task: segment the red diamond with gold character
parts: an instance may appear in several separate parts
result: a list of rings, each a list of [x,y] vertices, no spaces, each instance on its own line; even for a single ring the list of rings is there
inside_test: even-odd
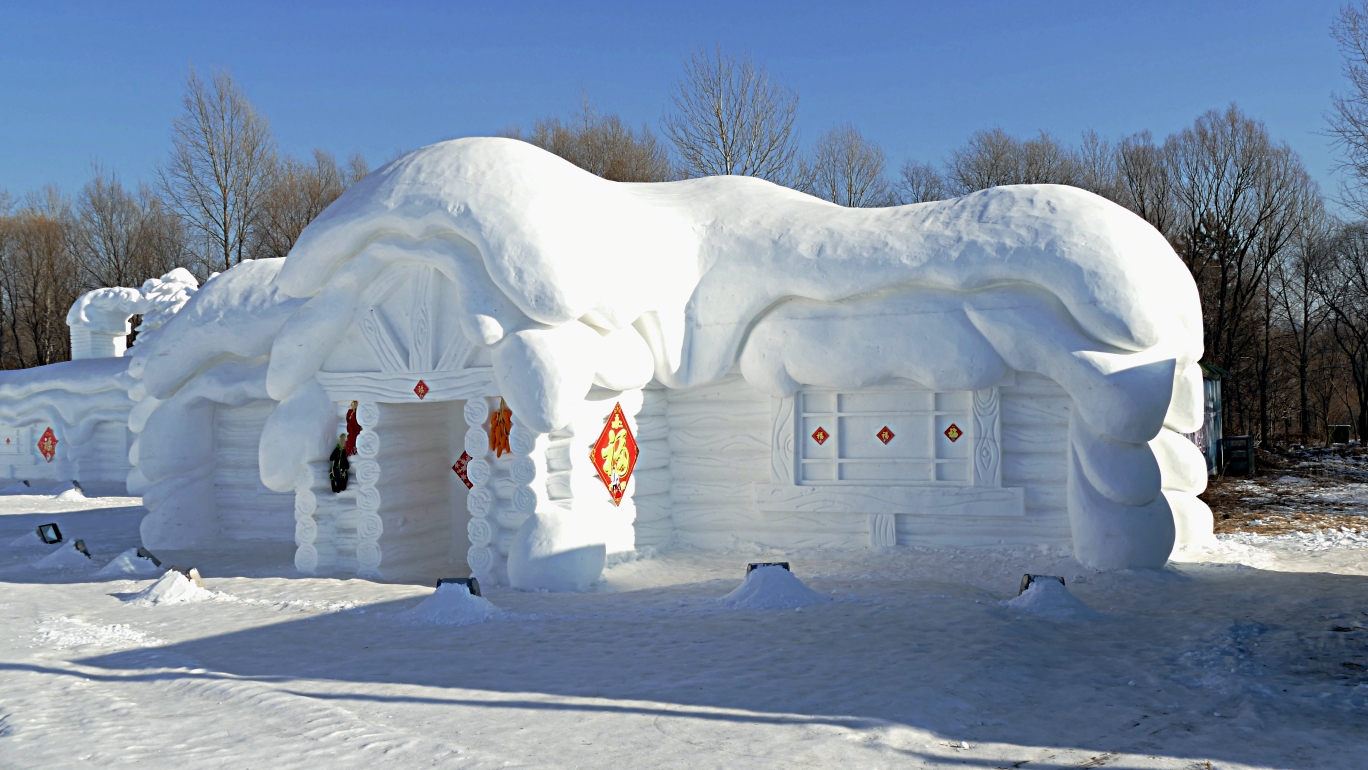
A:
[[[421,378],[413,389],[420,400],[424,399],[430,389]]]
[[[820,425],[811,436],[820,446],[829,438],[829,435]]]
[[[886,446],[896,435],[891,431],[889,427],[885,426],[878,432],[877,436]]]
[[[37,446],[47,462],[51,462],[55,458],[56,446],[58,442],[52,429],[48,427],[38,441]]]
[[[591,460],[598,475],[607,488],[614,505],[619,505],[624,495],[638,456],[638,447],[619,402],[610,414],[603,430],[591,450]]]
[[[953,423],[944,431],[944,435],[953,443],[954,442],[963,435],[961,430]]]

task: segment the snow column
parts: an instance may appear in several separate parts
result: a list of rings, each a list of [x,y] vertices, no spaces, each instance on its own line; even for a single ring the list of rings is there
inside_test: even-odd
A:
[[[671,433],[667,419],[667,397],[663,387],[654,384],[641,390],[643,398],[641,409],[634,416],[637,429],[636,438],[639,449],[639,459],[633,474],[634,479],[631,497],[635,507],[634,529],[636,547],[665,544],[673,538],[672,501],[671,488],[674,480],[671,468],[672,455],[668,439]]]
[[[465,470],[472,485],[467,500],[468,509],[472,517],[467,528],[471,546],[467,555],[467,562],[474,576],[490,584],[508,584],[507,557],[512,540],[518,529],[546,496],[545,489],[540,496],[533,488],[538,477],[546,478],[549,437],[526,429],[514,414],[509,439],[510,451],[498,456],[491,450],[487,425],[491,413],[499,407],[498,398],[471,398],[465,405],[464,416],[469,428],[465,436],[465,451],[472,458]]]
[[[306,483],[296,489],[295,507],[297,548],[295,560],[296,568],[307,574],[357,571],[357,488],[364,484],[360,479],[367,476],[372,485],[379,472],[374,460],[374,450],[378,450],[378,441],[368,441],[372,459],[352,458],[351,476],[353,480],[348,489],[336,494],[331,491],[328,460],[321,460],[309,463]],[[366,401],[358,407],[358,420],[364,425],[374,426],[379,420],[378,405]],[[347,406],[338,404],[339,420],[337,434],[346,430],[342,416]]]

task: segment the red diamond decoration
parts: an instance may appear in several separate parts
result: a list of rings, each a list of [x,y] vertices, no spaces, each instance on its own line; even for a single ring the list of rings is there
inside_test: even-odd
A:
[[[954,442],[963,435],[961,430],[953,423],[944,431],[944,435],[953,443]]]
[[[467,487],[468,489],[473,488],[473,483],[469,480],[467,472],[467,467],[472,458],[467,452],[463,452],[461,456],[452,467],[453,470]]]
[[[619,403],[615,405],[607,420],[603,430],[591,450],[591,460],[598,475],[607,488],[613,503],[619,505],[632,474],[638,455],[638,447]]]
[[[430,389],[425,383],[425,382],[420,379],[413,389],[420,400],[424,399]]]
[[[820,425],[811,436],[820,446],[829,438],[829,435]]]
[[[891,431],[889,427],[885,426],[875,435],[886,445],[895,437],[895,434]]]
[[[47,462],[51,462],[55,458],[56,446],[58,442],[52,429],[48,427],[38,441],[37,446]]]

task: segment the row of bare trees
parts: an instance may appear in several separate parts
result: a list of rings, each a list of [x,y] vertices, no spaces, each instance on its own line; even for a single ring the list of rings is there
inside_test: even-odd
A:
[[[207,81],[192,71],[186,81],[182,113],[172,127],[172,150],[151,184],[128,189],[111,170],[96,164],[87,183],[72,198],[51,186],[17,199],[0,191],[0,369],[21,368],[66,360],[71,356],[64,313],[82,292],[105,286],[134,286],[183,265],[203,279],[248,258],[285,257],[308,223],[369,169],[359,155],[342,165],[329,153],[317,149],[308,161],[280,154],[269,126],[227,72],[215,72]]]
[[[1047,133],[1021,139],[997,128],[977,132],[938,162],[907,160],[891,177],[884,150],[848,122],[824,132],[804,151],[796,129],[799,95],[749,58],[701,48],[687,59],[657,133],[595,109],[587,98],[571,118],[542,117],[528,130],[504,130],[614,182],[654,182],[718,174],[754,175],[853,208],[942,200],[1006,184],[1064,184],[1092,191],[1132,210],[1162,232],[1191,271],[1204,303],[1205,362],[1223,371],[1227,431],[1314,442],[1328,425],[1349,421],[1368,433],[1368,228],[1368,59],[1368,13],[1362,5],[1344,10],[1332,30],[1344,56],[1349,91],[1334,100],[1330,123],[1346,158],[1346,187],[1339,192],[1355,221],[1334,217],[1295,152],[1235,106],[1208,112],[1161,141],[1146,131],[1112,141],[1088,131],[1073,145]],[[68,354],[62,315],[78,293],[97,286],[136,284],[179,264],[206,276],[248,258],[285,256],[308,223],[368,170],[359,155],[346,164],[317,149],[310,161],[281,156],[268,123],[224,71],[203,79],[193,70],[186,82],[182,113],[172,127],[172,149],[151,185],[127,190],[112,173],[99,167],[72,201],[51,187],[17,200],[0,194],[0,368],[62,361]]]

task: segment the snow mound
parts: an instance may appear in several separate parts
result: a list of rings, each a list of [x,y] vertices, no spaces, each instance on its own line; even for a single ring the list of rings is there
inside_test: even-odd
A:
[[[34,494],[34,490],[30,485],[26,484],[21,480],[7,486],[0,490],[0,494],[9,495],[23,495]]]
[[[46,545],[38,535],[36,531],[20,536],[9,543],[10,547],[29,547]]]
[[[790,609],[830,601],[831,599],[812,590],[788,570],[778,566],[769,566],[755,569],[748,573],[740,586],[718,600],[723,606],[733,609]]]
[[[135,606],[149,606],[200,602],[212,599],[214,593],[196,585],[184,575],[175,571],[167,571],[165,575],[149,587],[127,599],[128,603]]]
[[[52,491],[55,501],[82,501],[87,499],[81,489],[77,488],[74,484],[68,483],[59,486]]]
[[[1100,614],[1088,607],[1069,592],[1065,585],[1049,578],[1035,580],[1026,591],[1013,599],[1002,601],[1003,606],[1053,619],[1076,620],[1090,620],[1100,618]]]
[[[93,566],[92,561],[89,557],[76,549],[73,543],[68,542],[63,544],[54,551],[41,559],[33,563],[33,567],[39,569],[87,569]]]
[[[136,548],[131,548],[121,554],[96,573],[101,576],[138,575],[155,575],[162,570],[149,560],[138,556]]]
[[[458,584],[442,584],[437,587],[435,592],[416,606],[399,614],[406,620],[416,625],[448,625],[463,626],[485,621],[498,612],[498,608],[486,599],[469,593],[467,588]]]

